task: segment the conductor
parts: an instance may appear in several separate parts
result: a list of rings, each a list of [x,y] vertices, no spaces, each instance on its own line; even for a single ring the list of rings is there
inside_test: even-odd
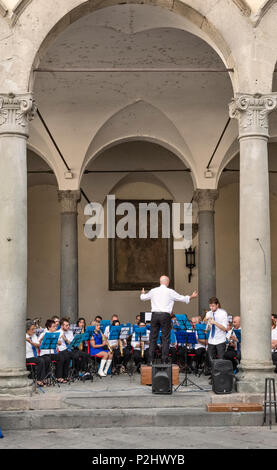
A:
[[[150,341],[148,365],[152,365],[160,327],[162,332],[162,363],[168,363],[168,357],[170,336],[171,324],[171,315],[175,300],[176,301],[189,303],[191,299],[196,298],[198,295],[196,291],[190,296],[189,295],[185,296],[179,294],[172,289],[168,288],[171,279],[164,275],[160,277],[160,286],[152,289],[147,293],[142,288],[140,299],[144,301],[151,300],[151,310],[152,314],[151,321],[151,326]]]

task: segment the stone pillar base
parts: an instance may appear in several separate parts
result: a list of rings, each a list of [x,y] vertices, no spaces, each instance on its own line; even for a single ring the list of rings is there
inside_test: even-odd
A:
[[[263,369],[257,368],[246,369],[242,369],[238,375],[237,390],[240,393],[257,393],[264,394],[265,390],[265,379],[270,378],[277,379],[277,374],[274,373],[275,366],[266,364]]]
[[[28,378],[29,372],[25,369],[0,369],[0,395],[4,394],[13,395],[18,395],[31,396],[33,388],[32,385],[32,381]]]

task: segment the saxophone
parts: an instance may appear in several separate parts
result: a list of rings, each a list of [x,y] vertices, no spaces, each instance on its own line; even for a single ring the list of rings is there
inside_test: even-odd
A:
[[[120,350],[120,354],[122,358],[123,356],[123,343],[121,339],[119,338],[118,342]]]
[[[144,356],[144,341],[141,340],[140,342],[141,350],[141,357],[143,360]]]
[[[110,353],[113,353],[113,350],[111,346],[108,341],[108,339],[104,335],[101,330],[99,330],[101,334],[103,342],[104,341],[106,341],[106,344]]]

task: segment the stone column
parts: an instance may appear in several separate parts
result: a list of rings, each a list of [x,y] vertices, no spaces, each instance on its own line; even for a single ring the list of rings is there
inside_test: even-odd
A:
[[[209,298],[216,295],[216,272],[215,249],[214,207],[215,201],[218,197],[218,191],[209,189],[197,189],[194,193],[194,201],[196,201],[198,205],[198,232],[199,240],[198,263],[198,276],[199,308],[199,314],[204,315],[205,310],[209,309]]]
[[[264,379],[272,374],[273,368],[271,354],[271,266],[270,233],[269,190],[268,161],[268,152],[267,148],[268,136],[268,115],[277,106],[277,93],[267,95],[237,94],[230,104],[230,116],[238,119],[239,125],[240,159],[240,294],[241,314],[242,344],[241,348],[242,358],[241,364],[242,374],[238,383],[239,391],[246,392],[264,392]]]
[[[2,94],[0,98],[0,244],[0,290],[1,294],[0,307],[1,326],[0,331],[0,393],[22,395],[31,393],[31,381],[27,378],[25,336],[27,289],[27,180],[26,143],[28,135],[28,121],[34,117],[35,107],[31,94],[18,95],[10,94]]]
[[[78,213],[77,209],[77,205],[80,200],[80,190],[62,190],[58,192],[58,197],[61,204],[61,255],[60,278],[60,315],[66,317],[70,317],[70,322],[75,323],[78,318],[78,241],[77,218]]]

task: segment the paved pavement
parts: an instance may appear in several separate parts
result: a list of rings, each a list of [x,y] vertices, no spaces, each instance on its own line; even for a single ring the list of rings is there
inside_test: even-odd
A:
[[[257,427],[181,427],[175,428],[171,427],[155,428],[151,427],[127,428],[82,429],[50,430],[20,431],[10,431],[4,432],[4,438],[0,440],[0,449],[76,449],[136,449],[277,449],[277,426],[273,425],[271,430],[269,426]]]

